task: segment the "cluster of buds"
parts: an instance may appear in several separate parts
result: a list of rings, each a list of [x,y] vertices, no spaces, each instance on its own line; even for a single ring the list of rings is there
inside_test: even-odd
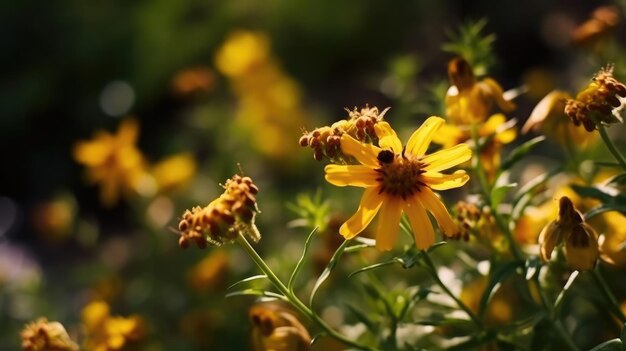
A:
[[[458,201],[454,209],[456,213],[455,219],[459,225],[459,229],[458,233],[446,237],[447,239],[468,241],[469,237],[473,230],[477,231],[488,236],[490,236],[495,223],[495,220],[491,213],[490,209],[488,207],[480,208],[475,204],[462,201]]]
[[[61,323],[48,321],[46,318],[41,318],[36,321],[27,324],[21,333],[22,345],[23,350],[30,351],[47,351],[51,350],[66,351],[76,351],[80,349],[75,342],[71,340],[67,332]]]
[[[180,234],[179,245],[183,248],[189,247],[189,242],[194,242],[200,248],[204,248],[209,244],[217,246],[233,242],[240,233],[255,243],[260,239],[260,235],[254,223],[255,217],[258,212],[255,196],[259,190],[250,177],[243,177],[239,175],[233,175],[223,186],[226,191],[205,207],[195,207],[190,210],[186,210],[181,219],[178,227]]]
[[[311,338],[309,333],[296,316],[294,312],[284,305],[275,301],[267,301],[254,304],[249,311],[249,317],[252,324],[252,342],[254,351],[279,350],[308,351],[311,350]]]
[[[301,147],[311,147],[314,151],[314,159],[320,161],[325,157],[334,163],[343,163],[346,156],[341,153],[340,141],[342,134],[347,134],[364,143],[375,143],[378,139],[375,129],[375,125],[381,121],[389,108],[387,108],[380,113],[377,107],[370,107],[367,105],[359,111],[356,107],[352,110],[346,109],[349,115],[347,119],[341,120],[329,126],[317,128],[310,132],[305,132],[303,136],[298,140]]]
[[[613,77],[613,67],[609,66],[602,69],[592,80],[590,84],[577,95],[575,99],[568,100],[565,107],[565,113],[573,122],[577,126],[583,125],[588,132],[595,130],[599,124],[610,124],[622,122],[621,117],[613,111],[617,108],[622,107],[623,103],[620,98],[626,97],[626,86]]]

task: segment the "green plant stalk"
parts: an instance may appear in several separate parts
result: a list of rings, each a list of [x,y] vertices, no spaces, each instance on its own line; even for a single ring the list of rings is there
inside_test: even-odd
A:
[[[601,291],[608,301],[611,306],[614,315],[621,320],[622,323],[626,323],[626,317],[620,308],[617,300],[611,291],[608,285],[604,279],[599,271],[599,265],[597,268],[591,271],[592,275],[599,286]]]
[[[314,323],[328,335],[356,349],[368,351],[375,351],[376,349],[370,347],[349,339],[333,329],[324,321],[301,301],[295,294],[291,292],[259,255],[242,234],[240,232],[237,237],[238,242],[275,287],[284,295],[292,306]]]
[[[616,160],[621,166],[626,171],[626,159],[620,152],[612,141],[609,137],[604,126],[600,124],[598,128],[599,133],[604,143],[612,154]]]
[[[459,307],[465,311],[469,316],[470,318],[477,326],[482,327],[482,322],[476,315],[473,311],[451,292],[447,286],[442,282],[438,275],[434,265],[427,251],[422,250],[424,261],[428,267],[428,270],[432,277],[439,286],[443,289],[445,293],[453,299]]]

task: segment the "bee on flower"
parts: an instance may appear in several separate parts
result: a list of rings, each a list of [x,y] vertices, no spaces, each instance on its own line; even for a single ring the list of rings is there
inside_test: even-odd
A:
[[[463,169],[447,175],[441,172],[469,160],[472,153],[467,144],[461,144],[430,154],[425,154],[432,139],[445,122],[441,117],[430,117],[412,134],[405,147],[387,122],[377,123],[375,128],[379,146],[361,142],[346,133],[341,136],[340,145],[343,154],[353,157],[359,163],[344,165],[330,164],[325,167],[326,181],[337,186],[353,186],[365,188],[362,198],[356,213],[340,227],[339,232],[345,239],[351,239],[363,231],[378,213],[380,213],[376,232],[376,247],[382,251],[390,250],[395,243],[399,229],[399,224],[402,213],[406,213],[413,229],[417,248],[426,249],[434,243],[435,235],[433,227],[428,216],[427,211],[435,217],[443,234],[448,237],[458,234],[458,229],[440,198],[432,190],[445,190],[460,187],[470,179]]]

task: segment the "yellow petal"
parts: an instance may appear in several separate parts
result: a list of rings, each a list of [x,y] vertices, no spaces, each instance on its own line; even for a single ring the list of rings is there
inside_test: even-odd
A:
[[[504,99],[503,94],[504,94],[503,90],[499,84],[494,80],[490,78],[486,78],[478,83],[484,93],[490,96],[504,112],[508,112],[512,111],[516,107],[514,103],[510,101]]]
[[[506,117],[502,114],[494,114],[480,127],[479,134],[481,136],[489,136],[495,133],[494,139],[502,144],[507,144],[511,142],[515,139],[516,135],[516,131],[513,127],[502,130],[506,122]]]
[[[412,134],[408,141],[407,146],[406,153],[416,156],[420,156],[424,155],[428,148],[435,134],[441,127],[446,122],[442,117],[431,116]]]
[[[430,212],[431,212],[437,221],[440,229],[446,236],[452,236],[458,233],[458,227],[453,221],[448,211],[442,201],[428,188],[424,186],[417,195],[423,206]]]
[[[460,127],[453,124],[445,124],[434,134],[432,142],[442,145],[444,148],[448,148],[465,141],[470,138],[470,132],[468,128],[461,129]]]
[[[560,230],[559,226],[556,221],[552,221],[542,229],[538,239],[540,246],[540,256],[543,261],[549,261],[552,255],[552,252],[557,244],[560,240]]]
[[[422,175],[423,182],[427,184],[431,189],[438,190],[446,190],[459,187],[465,184],[469,179],[469,175],[463,170],[459,170],[449,175],[439,173],[431,172],[427,172]]]
[[[382,205],[379,216],[376,234],[376,248],[380,251],[388,251],[392,249],[397,239],[402,211],[402,201],[392,197],[387,197]]]
[[[378,188],[367,188],[365,190],[358,208],[355,214],[340,227],[339,232],[347,241],[362,232],[373,219],[381,206],[383,198],[378,193]]]
[[[462,163],[470,159],[472,155],[472,151],[467,144],[459,144],[451,148],[441,150],[426,156],[423,160],[426,164],[424,169],[429,172],[438,172],[452,167]]]
[[[138,134],[139,130],[139,125],[135,119],[127,119],[122,121],[118,129],[116,137],[118,142],[122,145],[134,145],[137,139]]]
[[[404,205],[404,211],[407,215],[414,235],[416,246],[420,249],[426,249],[434,243],[435,237],[434,229],[425,209],[415,196],[411,196]]]
[[[530,114],[530,116],[522,128],[522,133],[526,133],[532,130],[536,130],[546,119],[552,111],[556,112],[555,107],[558,103],[564,105],[564,101],[572,97],[567,92],[555,90],[546,95],[537,105]],[[564,114],[562,110],[559,113]],[[562,108],[564,107],[558,106]]]
[[[391,127],[388,123],[383,121],[375,124],[375,132],[379,139],[379,146],[384,149],[390,149],[394,151],[394,153],[399,154],[402,152],[402,144],[395,131]]]
[[[379,184],[376,179],[381,176],[371,168],[367,166],[359,165],[336,165],[332,164],[326,166],[325,169],[326,174],[325,179],[330,183],[337,186],[346,186],[369,187]]]
[[[378,167],[379,163],[377,157],[381,149],[371,144],[362,143],[348,135],[349,134],[344,134],[341,138],[341,149],[343,153],[355,157],[361,164],[372,167]]]
[[[593,268],[599,255],[597,235],[592,227],[585,223],[582,223],[574,227],[569,237],[565,242],[565,257],[569,267],[578,270],[589,270]]]

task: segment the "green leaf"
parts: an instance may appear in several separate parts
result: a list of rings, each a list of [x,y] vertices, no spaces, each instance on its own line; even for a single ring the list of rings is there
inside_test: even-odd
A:
[[[606,186],[592,187],[588,186],[572,185],[572,189],[581,196],[594,198],[600,200],[603,204],[585,213],[585,219],[589,219],[599,214],[609,211],[618,211],[625,215],[626,215],[626,195],[625,195],[617,189],[612,187]]]
[[[294,287],[297,276],[300,272],[304,264],[304,260],[312,242],[312,239],[317,230],[317,227],[311,231],[306,240],[304,246],[302,254],[293,271],[288,282],[288,288],[292,293]]]
[[[555,309],[558,309],[560,306],[566,293],[572,285],[575,280],[578,276],[579,275],[579,271],[575,270],[577,271],[572,272],[563,288],[557,297],[555,301]]]
[[[491,200],[491,207],[495,210],[502,201],[508,192],[512,189],[516,187],[517,187],[517,183],[509,183],[511,184],[506,184],[493,188],[493,189],[490,196]]]
[[[479,315],[482,317],[490,300],[493,295],[497,290],[502,282],[519,268],[524,266],[525,262],[523,261],[511,261],[497,267],[493,272],[490,277],[489,282],[481,298],[479,305]]]
[[[486,343],[495,339],[497,334],[491,333],[482,333],[476,334],[471,336],[469,340],[460,343],[453,346],[447,348],[446,350],[451,351],[475,350],[480,346]]]
[[[366,313],[361,310],[353,305],[348,303],[349,304],[346,304],[347,309],[360,321],[365,324],[365,325],[370,331],[375,333],[378,332],[377,324],[368,317]]]
[[[608,184],[616,184],[614,185],[621,186],[626,185],[626,173],[622,173],[622,174],[617,175],[609,180],[607,183]]]
[[[225,297],[228,298],[236,296],[253,296],[268,297],[275,298],[287,301],[286,297],[280,294],[269,291],[262,290],[258,289],[244,289],[246,290],[237,291],[226,294]]]
[[[315,283],[310,295],[309,302],[309,306],[311,307],[313,303],[314,298],[318,290],[322,284],[326,281],[330,274],[337,264],[345,249],[349,242],[349,240],[345,240],[337,249],[330,260],[325,269],[319,277]]]
[[[397,263],[404,264],[403,260],[397,257],[390,260],[381,262],[364,267],[361,268],[349,274],[348,277],[351,278],[355,275],[361,273],[379,268]]]
[[[266,279],[267,277],[267,276],[263,274],[261,275],[257,275],[246,278],[234,283],[227,288],[227,290],[233,289],[232,288],[241,284],[256,280]]]
[[[620,338],[623,343],[626,343],[626,324],[624,324],[623,328],[620,335]]]
[[[501,166],[501,170],[508,170],[519,161],[527,154],[538,144],[547,138],[544,136],[538,136],[522,144],[511,151],[507,158],[502,162]]]
[[[615,338],[598,345],[590,350],[591,351],[622,351],[623,349],[623,344],[621,340],[616,338]]]

